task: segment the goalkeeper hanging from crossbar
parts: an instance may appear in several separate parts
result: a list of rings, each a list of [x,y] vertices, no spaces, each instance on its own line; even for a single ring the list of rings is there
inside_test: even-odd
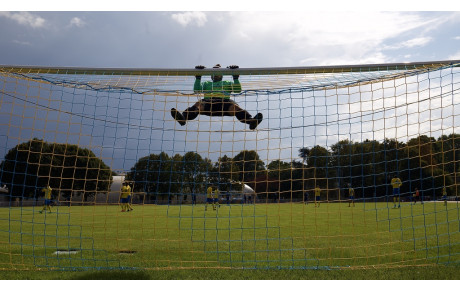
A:
[[[223,81],[223,77],[221,73],[211,74],[212,83],[211,81],[201,82],[201,75],[195,76],[194,91],[196,94],[204,93],[204,98],[197,102],[192,106],[188,108],[181,114],[176,108],[171,108],[171,115],[181,126],[185,125],[187,121],[195,119],[199,114],[209,116],[234,116],[241,122],[249,125],[250,130],[254,130],[264,118],[262,114],[258,113],[253,117],[245,110],[240,107],[237,103],[230,99],[230,93],[241,93],[241,85],[239,79],[239,75],[233,75],[233,82],[229,81]],[[237,69],[240,67],[233,65],[226,68],[233,69]],[[221,68],[219,63],[212,68],[217,69]],[[196,66],[195,69],[204,69],[204,66]]]

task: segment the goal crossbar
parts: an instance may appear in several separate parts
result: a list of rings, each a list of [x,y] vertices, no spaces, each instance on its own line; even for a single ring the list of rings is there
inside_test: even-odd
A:
[[[217,69],[207,68],[200,70],[179,68],[175,69],[165,68],[99,68],[77,67],[63,67],[29,66],[7,65],[0,65],[0,71],[12,73],[39,74],[79,74],[86,75],[90,74],[95,75],[142,75],[146,76],[150,75],[165,76],[187,76],[221,74],[224,75],[231,75],[235,74],[242,75],[263,75],[286,74],[307,74],[330,73],[347,73],[385,71],[393,71],[425,69],[434,69],[445,66],[460,66],[460,60],[447,60],[443,61],[419,62],[397,63],[374,64],[354,65],[326,66],[281,67],[253,68],[245,68],[231,69],[225,68]]]

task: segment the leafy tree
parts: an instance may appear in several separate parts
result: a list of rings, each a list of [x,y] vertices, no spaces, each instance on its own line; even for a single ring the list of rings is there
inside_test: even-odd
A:
[[[267,165],[268,173],[268,178],[272,181],[271,185],[275,185],[276,188],[269,189],[274,192],[279,192],[282,197],[280,197],[285,199],[284,194],[292,189],[292,184],[291,186],[292,178],[292,171],[290,163],[279,160],[275,160],[271,162]]]
[[[242,189],[242,185],[239,181],[239,168],[232,158],[231,158],[226,155],[222,156],[224,157],[219,157],[217,162],[214,164],[213,173],[213,179],[219,186],[220,190],[225,191],[229,191],[233,190],[238,191]]]
[[[174,164],[168,154],[163,152],[159,154],[151,154],[148,156],[140,158],[132,168],[130,172],[126,175],[126,179],[134,182],[134,191],[147,193],[147,195],[166,195],[180,188],[179,184],[174,183],[174,178],[172,165]]]
[[[268,176],[271,182],[270,185],[272,186],[270,189],[271,192],[280,192],[280,198],[288,199],[293,198],[302,198],[303,192],[308,189],[308,185],[307,181],[313,181],[307,178],[311,176],[308,174],[308,170],[303,163],[294,161],[288,162],[278,160],[274,160],[267,166],[268,172]]]
[[[444,135],[438,138],[437,142],[435,144],[435,158],[447,172],[452,173],[460,171],[460,134],[451,134],[449,136]]]
[[[0,165],[0,174],[2,183],[10,186],[12,194],[21,197],[31,197],[42,194],[40,190],[48,184],[56,191],[60,192],[65,196],[70,196],[73,191],[79,191],[83,192],[85,201],[98,192],[108,192],[112,182],[112,172],[110,168],[90,150],[69,144],[48,143],[38,139],[33,140],[18,145],[9,151]]]
[[[308,176],[314,179],[313,182],[313,187],[318,186],[322,188],[328,187],[329,183],[329,178],[335,176],[335,168],[331,167],[332,157],[330,152],[325,148],[321,146],[317,145],[311,148],[305,147],[299,150],[299,155],[307,165],[307,166],[312,172]]]
[[[310,149],[307,147],[303,147],[299,149],[299,157],[301,157],[303,161],[304,164],[308,163],[307,162],[308,157],[310,152]]]
[[[239,181],[251,181],[255,179],[259,173],[265,171],[265,167],[264,163],[260,158],[256,151],[252,150],[243,150],[234,157],[233,161],[239,170]]]
[[[211,161],[207,159],[203,159],[198,153],[192,152],[187,152],[182,158],[179,163],[174,163],[176,164],[175,168],[180,175],[182,180],[181,179],[182,188],[180,189],[182,193],[204,193],[208,183],[209,179],[209,173],[212,169],[212,165]]]
[[[209,159],[203,159],[198,153],[192,152],[188,152],[183,156],[177,154],[172,157],[162,151],[160,154],[151,154],[138,160],[127,175],[126,178],[135,182],[134,190],[144,192],[151,197],[171,197],[178,194],[199,193],[205,193],[207,185],[210,181],[210,176],[213,166]]]

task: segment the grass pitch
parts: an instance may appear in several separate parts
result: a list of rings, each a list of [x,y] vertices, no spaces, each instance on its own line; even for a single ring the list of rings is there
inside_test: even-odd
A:
[[[0,208],[0,269],[6,274],[23,277],[34,276],[37,271],[52,270],[71,271],[69,277],[84,276],[88,272],[100,275],[126,272],[148,278],[161,274],[167,279],[173,274],[180,274],[185,278],[198,271],[205,280],[207,273],[214,278],[231,279],[234,273],[241,280],[245,274],[254,274],[255,278],[276,278],[274,274],[304,274],[313,274],[317,278],[323,271],[326,277],[366,269],[366,273],[374,273],[377,279],[382,274],[422,268],[447,269],[439,274],[458,274],[460,262],[460,205],[456,203],[430,203],[418,204],[402,203],[400,208],[394,208],[392,203],[356,203],[354,207],[348,207],[348,203],[322,203],[319,207],[297,203],[241,205],[223,205],[215,211],[209,206],[206,212],[204,205],[161,206],[155,205],[135,205],[133,212],[121,212],[118,205],[61,206],[52,208],[52,213],[40,214],[41,207]],[[49,272],[48,278],[53,278],[57,272]]]

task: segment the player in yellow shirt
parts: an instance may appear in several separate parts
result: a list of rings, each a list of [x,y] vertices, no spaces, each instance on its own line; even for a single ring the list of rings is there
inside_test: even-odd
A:
[[[129,188],[129,193],[127,201],[127,211],[133,211],[132,204],[132,192],[133,188],[129,182],[127,182],[127,184]]]
[[[393,196],[394,208],[396,208],[396,202],[398,202],[398,209],[400,206],[400,188],[402,184],[402,183],[399,177],[395,176],[391,181],[391,184],[393,188]]]
[[[123,185],[121,189],[120,201],[122,210],[121,211],[121,212],[125,212],[128,210],[129,212],[129,207],[128,202],[129,204],[128,198],[131,194],[131,188],[127,183],[123,183]]]
[[[319,187],[315,187],[314,191],[315,193],[315,207],[317,207],[316,205],[318,204],[318,208],[319,206],[320,208],[320,202],[321,196],[320,198],[321,193],[321,189]]]
[[[349,208],[351,203],[352,204],[354,208],[355,204],[354,203],[355,194],[354,190],[351,186],[351,184],[348,184],[349,188],[348,190],[349,198],[349,206],[348,206]]]
[[[214,192],[214,202],[215,208],[220,208],[219,199],[220,194],[220,190],[217,188]]]
[[[47,210],[51,213],[51,208],[50,206],[52,202],[51,197],[52,192],[52,188],[48,185],[46,187],[42,189],[42,192],[44,192],[44,205],[43,209],[38,213],[42,213]]]
[[[207,209],[207,207],[209,203],[211,203],[213,207],[213,210],[215,210],[214,199],[214,192],[211,185],[207,189],[207,195],[205,207],[205,212]]]

